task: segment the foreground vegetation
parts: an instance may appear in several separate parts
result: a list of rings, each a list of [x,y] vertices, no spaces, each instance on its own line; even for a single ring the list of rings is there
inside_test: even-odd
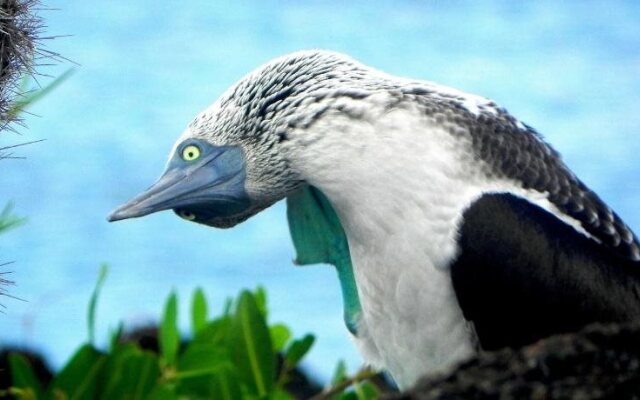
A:
[[[243,291],[234,299],[229,300],[220,314],[210,318],[208,303],[202,290],[196,290],[191,300],[191,330],[188,340],[181,337],[177,327],[178,297],[174,294],[169,295],[157,335],[157,348],[149,348],[134,340],[127,340],[122,328],[112,333],[108,348],[100,349],[94,341],[95,311],[99,293],[106,276],[104,268],[89,304],[87,342],[81,345],[62,369],[52,377],[43,380],[29,358],[21,352],[9,353],[7,370],[0,367],[0,378],[9,378],[10,386],[0,389],[0,396],[22,399],[181,399],[201,398],[240,399],[289,399],[295,396],[292,383],[297,376],[298,365],[314,343],[314,335],[308,334],[300,338],[292,338],[290,329],[284,324],[268,324],[265,290]],[[62,59],[58,55],[43,48],[41,35],[45,23],[35,13],[40,5],[39,0],[0,0],[0,133],[13,129],[13,125],[21,123],[21,116],[25,109],[47,95],[70,75],[70,70],[43,88],[34,79],[35,67]],[[347,377],[344,364],[339,364],[332,387],[315,398],[366,399],[376,397],[377,390],[371,383],[362,382],[372,373],[364,371],[351,378]],[[3,208],[0,203],[0,235],[25,221],[13,215],[11,203]],[[9,261],[0,259],[0,296],[11,296],[9,274],[5,269]],[[0,160],[17,157],[14,152],[17,145],[0,145]]]
[[[251,291],[244,290],[234,299],[228,299],[219,315],[210,318],[208,302],[202,289],[195,290],[191,299],[191,330],[189,341],[182,340],[177,325],[178,298],[174,292],[167,298],[157,338],[158,346],[157,351],[133,340],[126,340],[121,326],[113,332],[107,350],[101,350],[94,342],[95,332],[96,306],[101,288],[107,274],[104,266],[88,307],[88,342],[81,345],[64,367],[46,385],[41,382],[28,359],[19,353],[9,354],[9,364],[12,386],[0,394],[20,399],[263,399],[294,399],[296,389],[290,384],[295,377],[297,367],[316,340],[312,334],[293,339],[290,328],[283,324],[268,324],[266,292],[261,288]],[[333,387],[316,395],[317,399],[372,399],[378,396],[378,389],[364,379],[374,375],[367,371],[359,373],[355,378],[348,378],[342,362],[336,370]]]

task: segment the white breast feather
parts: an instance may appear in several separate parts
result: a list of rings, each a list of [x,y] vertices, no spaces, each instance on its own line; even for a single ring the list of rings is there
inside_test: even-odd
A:
[[[341,100],[362,115],[362,121],[354,121],[344,114],[338,112],[317,122],[312,129],[293,133],[287,146],[291,163],[309,183],[321,189],[328,197],[339,214],[348,238],[363,312],[356,341],[364,356],[372,365],[387,368],[401,388],[407,388],[426,373],[449,367],[473,354],[473,338],[456,300],[448,268],[458,251],[456,244],[457,231],[463,211],[476,199],[486,192],[509,192],[519,195],[555,213],[545,194],[526,190],[515,181],[487,179],[474,155],[470,143],[464,140],[465,135],[454,136],[415,108],[384,110],[383,105],[388,103],[387,94],[381,93],[365,101]]]

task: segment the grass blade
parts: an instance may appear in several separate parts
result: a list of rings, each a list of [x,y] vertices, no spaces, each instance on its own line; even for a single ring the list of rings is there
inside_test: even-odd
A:
[[[208,311],[207,301],[203,291],[201,288],[197,288],[193,295],[192,304],[191,317],[192,315],[192,334],[194,337],[207,325]]]
[[[97,303],[99,296],[100,292],[105,281],[108,273],[108,266],[105,264],[101,265],[97,281],[94,289],[90,299],[88,310],[88,327],[89,341],[93,346],[95,343],[95,319]]]
[[[180,339],[177,324],[177,296],[174,291],[169,297],[166,304],[164,315],[160,331],[160,344],[162,355],[166,365],[175,365]]]
[[[69,69],[56,78],[46,86],[40,89],[29,92],[25,92],[21,99],[15,101],[11,109],[6,113],[11,117],[15,117],[26,108],[36,103],[60,85],[74,73],[74,69]]]

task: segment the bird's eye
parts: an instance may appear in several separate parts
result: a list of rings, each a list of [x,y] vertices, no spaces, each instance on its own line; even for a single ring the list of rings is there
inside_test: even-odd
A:
[[[200,156],[201,152],[199,147],[195,145],[187,145],[182,151],[182,158],[186,161],[192,161],[198,159]]]
[[[180,210],[179,212],[178,210],[178,215],[182,218],[186,220],[191,221],[195,220],[196,216],[194,213],[184,210]]]

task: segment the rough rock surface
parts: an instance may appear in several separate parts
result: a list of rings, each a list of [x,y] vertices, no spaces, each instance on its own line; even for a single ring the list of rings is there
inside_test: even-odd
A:
[[[421,400],[442,399],[613,399],[617,400],[640,399],[640,323],[626,325],[591,325],[578,333],[553,336],[518,350],[505,349],[495,352],[481,354],[461,365],[451,373],[423,378],[414,388],[404,393],[385,397],[389,399]]]

